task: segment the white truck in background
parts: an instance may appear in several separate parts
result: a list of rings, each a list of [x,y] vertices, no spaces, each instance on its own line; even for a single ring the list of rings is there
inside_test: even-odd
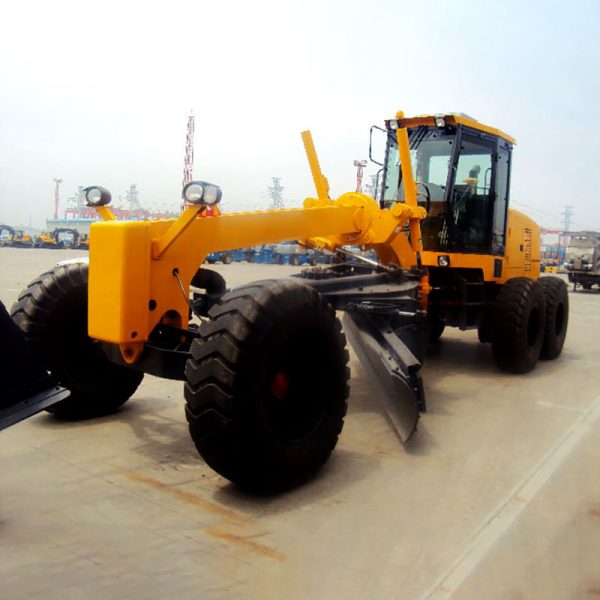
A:
[[[594,284],[600,287],[600,232],[574,232],[571,236],[565,255],[565,261],[564,265],[567,271],[569,282],[573,283],[575,291],[579,285],[585,290],[590,290]]]

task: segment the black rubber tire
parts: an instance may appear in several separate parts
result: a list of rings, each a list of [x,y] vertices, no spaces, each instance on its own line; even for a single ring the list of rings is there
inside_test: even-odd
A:
[[[547,276],[539,279],[540,285],[544,293],[546,308],[544,339],[541,352],[541,358],[547,360],[552,360],[557,358],[561,354],[567,333],[569,312],[569,306],[568,291],[566,283],[560,278],[556,277]]]
[[[210,309],[220,298],[226,292],[226,282],[223,276],[219,273],[210,269],[202,267],[195,274],[190,283],[191,287],[205,290],[204,293],[193,293],[194,303],[194,312],[202,316],[207,316]]]
[[[437,343],[440,339],[445,329],[445,323],[438,317],[435,316],[429,319],[429,331],[428,340],[429,344],[433,344]]]
[[[301,279],[320,280],[338,278],[342,275],[340,273],[327,267],[322,267],[319,266],[315,267],[311,267],[303,269],[298,273],[293,276]]]
[[[203,323],[200,329],[201,338],[194,341],[186,368],[185,400],[190,434],[200,454],[213,469],[231,481],[254,492],[273,493],[292,488],[310,479],[326,461],[335,447],[342,428],[347,406],[349,370],[345,338],[333,308],[312,287],[290,280],[274,280],[254,283],[229,292],[210,311],[211,321]]]
[[[221,256],[221,261],[224,265],[228,265],[232,263],[233,259],[232,255],[228,252],[224,252]]]
[[[70,264],[57,267],[43,274],[29,284],[12,307],[11,315],[44,365],[71,394],[67,399],[46,409],[61,419],[72,420],[90,418],[113,413],[131,397],[143,379],[143,373],[113,363],[107,358],[98,342],[87,337],[87,310],[88,266],[84,264]]]
[[[493,339],[493,304],[487,303],[482,307],[481,318],[477,329],[478,335],[479,343],[491,343]]]
[[[502,285],[497,297],[493,311],[494,318],[492,348],[494,357],[499,368],[504,371],[519,374],[531,371],[539,360],[544,338],[545,312],[545,300],[543,291],[537,280],[526,278],[512,278]]]
[[[207,293],[212,294],[217,294],[225,292],[226,288],[226,281],[222,275],[216,271],[205,268],[200,268],[191,280],[190,285],[197,288],[206,290]]]

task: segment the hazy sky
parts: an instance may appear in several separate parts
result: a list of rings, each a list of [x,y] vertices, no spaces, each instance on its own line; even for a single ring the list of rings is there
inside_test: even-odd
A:
[[[53,213],[54,177],[62,177],[63,206],[79,185],[103,184],[118,198],[135,181],[144,205],[179,207],[187,114],[193,108],[196,124],[194,177],[222,185],[226,209],[267,208],[266,191],[273,175],[283,178],[285,204],[297,206],[314,192],[299,133],[310,127],[334,196],[355,187],[354,159],[367,158],[369,128],[403,109],[407,115],[429,112],[462,111],[515,136],[518,144],[513,157],[512,198],[516,206],[546,226],[559,226],[564,205],[573,205],[573,228],[600,228],[599,122],[600,74],[600,1],[552,1],[381,1],[327,0],[228,2],[60,2],[3,3],[0,30],[0,221],[15,225],[31,223],[40,228]]]

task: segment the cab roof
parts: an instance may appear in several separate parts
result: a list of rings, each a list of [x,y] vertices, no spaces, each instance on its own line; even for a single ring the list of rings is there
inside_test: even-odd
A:
[[[502,138],[511,144],[515,145],[516,141],[513,137],[498,129],[484,124],[465,114],[461,113],[441,113],[433,115],[422,115],[407,118],[403,117],[397,119],[399,125],[406,127],[414,127],[422,125],[435,126],[435,122],[436,118],[444,118],[447,124],[455,125],[459,124]]]

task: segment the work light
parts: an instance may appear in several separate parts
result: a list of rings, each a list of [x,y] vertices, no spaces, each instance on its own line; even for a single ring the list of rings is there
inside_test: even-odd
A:
[[[221,199],[222,193],[221,189],[217,186],[209,183],[198,181],[192,181],[185,185],[182,192],[182,196],[185,201],[191,204],[215,205],[219,203]]]
[[[86,203],[88,206],[92,207],[107,206],[111,201],[111,194],[107,189],[100,186],[88,186],[83,191],[85,195]]]

